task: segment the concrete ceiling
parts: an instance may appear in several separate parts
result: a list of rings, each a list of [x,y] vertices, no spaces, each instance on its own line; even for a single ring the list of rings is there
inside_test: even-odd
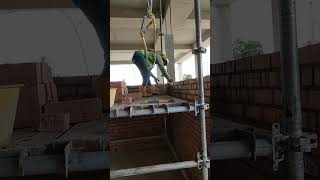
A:
[[[111,32],[110,30],[111,64],[124,64],[131,63],[131,60],[133,52],[144,47],[140,35],[140,28],[144,14],[145,16],[146,0],[110,0]],[[171,16],[172,32],[174,36],[175,58],[175,62],[180,62],[185,59],[187,55],[190,55],[195,42],[195,33],[194,10],[193,0],[173,0],[171,6]],[[210,24],[210,0],[202,0],[202,16],[204,19],[202,22],[202,28],[204,33],[209,34]],[[156,50],[160,50],[160,37],[155,43],[153,39],[153,30],[152,27],[146,35],[146,40],[149,48],[153,48],[153,44],[156,43]],[[162,0],[163,4],[163,15],[167,22],[167,30],[169,34],[171,30],[170,25],[170,12],[168,4],[166,0]],[[157,26],[160,27],[159,12],[159,0],[154,0],[153,10],[157,17]],[[165,23],[163,23],[163,32],[166,33]],[[210,36],[205,36],[204,40],[208,40]]]
[[[110,32],[111,58],[111,63],[130,63],[133,51],[144,47],[139,34],[142,18],[145,14],[146,8],[146,0],[110,0],[110,23],[111,28]],[[176,62],[184,60],[190,53],[195,41],[194,8],[193,0],[171,0],[171,16],[172,32],[174,36],[175,52],[175,58]],[[25,9],[37,9],[60,8],[75,8],[71,0],[1,0],[0,5],[0,10]],[[204,41],[209,43],[210,16],[210,0],[201,0],[202,19],[202,27],[204,35]],[[167,22],[167,28],[169,34],[170,32],[170,21],[169,0],[162,0],[164,13],[163,14]],[[160,37],[154,43],[152,32],[147,32],[146,39],[149,47],[153,47],[153,44],[156,43],[157,50],[160,50]],[[153,0],[154,5],[153,10],[157,17],[159,17],[159,0]],[[157,19],[157,25],[160,25],[159,19]],[[165,28],[163,28],[165,33]]]

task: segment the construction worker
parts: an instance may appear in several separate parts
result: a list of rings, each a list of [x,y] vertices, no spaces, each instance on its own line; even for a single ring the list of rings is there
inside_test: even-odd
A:
[[[150,80],[150,76],[154,78],[155,82],[159,82],[159,79],[158,79],[153,75],[151,71],[153,68],[155,64],[157,64],[163,76],[170,82],[174,81],[172,80],[164,67],[168,64],[169,60],[165,55],[159,55],[159,54],[155,52],[150,50],[145,51],[147,50],[141,49],[143,50],[137,51],[136,50],[132,58],[132,62],[137,66],[140,72],[143,79],[142,86],[139,87],[140,91],[141,92],[143,97],[145,97],[158,94],[157,90],[156,89],[154,85],[153,87]]]

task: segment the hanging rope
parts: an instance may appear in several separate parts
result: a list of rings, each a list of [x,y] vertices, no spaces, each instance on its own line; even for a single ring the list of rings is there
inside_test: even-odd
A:
[[[144,45],[145,53],[145,57],[147,57],[148,49],[145,37],[146,30],[147,31],[151,25],[153,25],[154,33],[154,53],[156,49],[156,43],[155,43],[157,39],[156,21],[156,19],[154,13],[153,15],[152,8],[153,4],[153,0],[147,0],[147,13],[143,18],[142,25],[141,23],[140,35],[143,41]],[[148,19],[151,20],[145,27],[145,24]],[[156,58],[156,54],[154,54],[154,58]],[[155,64],[155,61],[154,62]]]

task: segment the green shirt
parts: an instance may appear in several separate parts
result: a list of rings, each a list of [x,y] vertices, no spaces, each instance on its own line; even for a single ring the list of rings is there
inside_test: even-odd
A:
[[[164,64],[161,56],[158,54],[152,51],[149,51],[148,49],[147,54],[147,58],[146,56],[147,61],[147,65],[149,70],[151,71],[153,68],[155,64],[157,64],[162,74],[167,80],[171,79],[164,66]],[[144,58],[145,56],[145,50],[143,49],[139,51],[143,54]]]

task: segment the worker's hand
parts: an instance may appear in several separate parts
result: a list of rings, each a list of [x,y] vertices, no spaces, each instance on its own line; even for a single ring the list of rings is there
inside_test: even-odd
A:
[[[160,81],[158,78],[154,77],[154,80],[157,85]]]
[[[173,79],[170,79],[167,81],[172,82],[173,82]]]

